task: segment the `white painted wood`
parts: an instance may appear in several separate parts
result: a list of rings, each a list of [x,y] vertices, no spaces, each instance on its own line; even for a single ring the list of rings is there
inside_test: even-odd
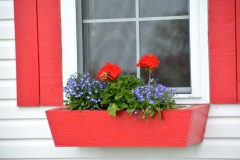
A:
[[[14,28],[14,20],[0,20],[0,39],[5,39],[3,40],[8,39],[14,39],[15,35]]]
[[[1,80],[0,78],[0,100],[3,99],[16,99],[16,80]]]
[[[7,86],[3,86],[5,87],[0,87],[0,100],[3,99],[16,99],[16,88],[15,87]]]
[[[222,104],[212,104],[210,108],[209,113],[210,116],[214,116],[218,117],[220,116],[227,117],[236,116],[240,116],[240,104],[224,104],[226,105]]]
[[[0,123],[0,139],[28,139],[28,138],[32,139],[47,138],[51,139],[51,135],[50,131],[46,117],[40,118],[29,118],[19,119],[21,118],[15,119],[6,119],[2,117],[1,116]],[[240,117],[236,118],[213,118],[209,117],[206,128],[205,138],[229,138],[240,139]],[[42,113],[40,114],[44,114],[46,113]],[[17,135],[15,134],[18,133]]]
[[[0,59],[4,60],[9,59],[15,59],[15,41],[13,40],[1,40],[0,38]]]
[[[33,107],[26,107],[8,106],[3,106],[1,107],[0,108],[0,119],[39,119],[46,118],[45,110],[51,109],[56,107],[38,107],[39,106]]]
[[[70,75],[76,72],[77,72],[77,43],[76,38],[77,40],[76,33],[76,11],[75,0],[61,0],[61,21],[62,41],[62,68],[63,86],[65,86],[68,78],[70,77]]]
[[[56,106],[52,106],[36,107],[21,107],[11,106],[7,105],[5,106],[2,104],[0,108],[0,119],[9,119],[34,118],[46,118],[45,114],[45,110],[56,108]],[[209,117],[218,117],[222,118],[227,117],[240,117],[240,109],[239,105],[220,105],[219,104],[218,109],[216,112],[214,106],[211,105],[209,115]],[[16,102],[12,101],[7,102],[10,104],[14,104]]]
[[[16,107],[17,105],[17,100],[15,99],[1,99],[0,102],[0,107],[4,107],[8,106],[8,108],[12,107]]]
[[[0,79],[16,79],[16,62],[13,58],[13,60],[0,60]]]
[[[193,159],[197,158],[208,159],[212,158],[219,159],[239,159],[240,155],[239,149],[240,147],[240,140],[222,139],[206,139],[200,144],[199,144],[185,148],[168,148],[160,147],[148,148],[142,147],[138,148],[130,147],[103,147],[105,148],[99,147],[88,148],[84,147],[81,148],[75,147],[66,148],[62,147],[56,148],[51,145],[49,141],[43,138],[43,142],[38,145],[38,140],[23,141],[25,142],[24,146],[19,146],[20,142],[14,143],[19,140],[12,140],[9,144],[4,146],[0,145],[0,152],[1,158],[44,158],[60,158],[69,159],[73,158],[86,159],[92,160],[91,159],[99,160],[106,159],[112,160],[127,159],[142,159],[146,160],[169,159]],[[34,141],[36,142],[34,145]],[[45,144],[42,143],[45,142]]]
[[[13,4],[13,0],[0,0],[0,19],[13,19],[14,17]]]

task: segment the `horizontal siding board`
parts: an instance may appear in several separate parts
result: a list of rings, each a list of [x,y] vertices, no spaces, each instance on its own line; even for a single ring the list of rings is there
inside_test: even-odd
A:
[[[5,87],[0,87],[0,100],[3,99],[16,99],[16,88],[15,90],[16,87],[7,86]]]
[[[240,139],[236,140],[224,139],[213,139],[215,140],[206,139],[200,144],[195,145],[185,148],[171,148],[153,147],[155,148],[147,147],[149,148],[141,147],[137,148],[131,147],[114,147],[110,148],[106,147],[102,148],[102,147],[87,148],[83,147],[82,148],[74,147],[64,148],[66,147],[55,147],[51,144],[45,140],[46,145],[36,143],[34,144],[30,141],[25,141],[24,147],[20,147],[16,144],[15,146],[12,140],[11,142],[12,146],[8,145],[2,146],[0,144],[0,158],[59,158],[72,159],[70,158],[93,159],[112,159],[110,160],[119,159],[149,159],[153,160],[162,159],[179,159],[184,158],[188,159],[207,158],[207,159],[214,158],[218,159],[223,158],[231,159],[232,158],[239,159],[240,155],[239,148],[240,150]]]
[[[13,107],[15,107],[16,109],[17,104],[17,100],[15,99],[1,99],[0,102],[0,107],[4,107],[8,106],[8,108]]]
[[[18,119],[25,118],[23,119],[36,118],[46,118],[45,111],[45,110],[49,109],[56,108],[56,106],[47,106],[36,108],[38,107],[24,108],[26,107],[21,108],[15,107],[2,106],[0,109],[0,119]],[[217,106],[217,110],[215,109],[215,105],[211,105],[209,113],[209,117],[232,117],[230,116],[240,117],[240,105],[219,105]]]
[[[0,109],[0,119],[33,119],[46,118],[45,110],[55,108],[53,107],[34,107],[28,108],[30,107],[25,107],[7,106],[3,107],[3,105]]]
[[[11,80],[1,80],[0,78],[0,100],[3,99],[16,99],[16,81],[15,79]]]
[[[48,138],[50,139],[52,138],[49,126],[46,118],[42,118],[36,119],[37,118],[33,119],[0,119],[0,139],[27,139],[25,138],[34,139]],[[240,140],[240,117],[237,117],[233,118],[208,118],[207,124],[206,127],[205,138],[239,138]]]
[[[0,79],[16,79],[16,62],[13,58],[13,60],[0,60]]]
[[[15,59],[15,41],[13,40],[0,40],[0,58],[1,60],[5,59],[3,60],[10,59]]]
[[[0,20],[0,39],[4,39],[8,40],[9,39],[13,39],[15,38],[14,27],[14,20]]]
[[[8,1],[4,0],[1,0],[0,3],[0,19],[13,19],[14,17],[13,4],[13,0],[9,1],[11,0]]]
[[[209,111],[209,116],[221,116],[225,117],[236,116],[240,116],[240,105],[238,104],[234,105],[230,104],[222,105],[224,104],[214,104],[214,105],[212,104]]]
[[[32,125],[34,126],[6,126],[0,127],[0,140],[3,139],[33,139],[38,138],[36,139],[47,138],[51,138],[51,133],[49,127],[47,125],[43,126],[36,126]]]

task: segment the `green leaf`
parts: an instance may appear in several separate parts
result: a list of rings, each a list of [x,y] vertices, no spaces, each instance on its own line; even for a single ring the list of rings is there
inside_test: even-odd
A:
[[[116,110],[116,111],[119,110],[120,110],[116,104],[114,103],[113,102],[110,106]]]
[[[114,103],[110,104],[110,106],[108,108],[108,113],[113,116],[116,116],[116,112],[119,110],[120,110],[116,104]]]
[[[135,108],[128,107],[127,110],[127,112],[131,115],[135,110]]]
[[[114,99],[117,101],[121,99],[122,97],[122,93],[121,95],[120,93],[116,95]]]
[[[154,118],[153,117],[155,116],[155,111],[153,109],[150,113],[150,117]]]
[[[108,107],[108,113],[113,116],[115,117],[116,115],[116,111],[113,107],[109,106],[111,107]]]
[[[103,99],[100,104],[108,104],[109,102],[109,100],[105,99]]]

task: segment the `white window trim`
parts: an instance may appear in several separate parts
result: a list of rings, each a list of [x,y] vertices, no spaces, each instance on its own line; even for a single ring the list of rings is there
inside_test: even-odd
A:
[[[177,104],[204,104],[209,103],[209,68],[208,45],[208,0],[190,0],[190,31],[191,65],[191,80],[192,94],[180,94],[175,96]],[[77,44],[76,21],[76,9],[75,0],[61,0],[61,14],[62,36],[62,67],[63,85],[65,85],[70,75],[77,71]]]

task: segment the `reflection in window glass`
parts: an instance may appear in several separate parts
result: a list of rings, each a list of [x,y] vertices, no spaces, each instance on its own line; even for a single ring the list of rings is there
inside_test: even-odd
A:
[[[105,19],[124,18],[134,18],[135,16],[135,0],[83,0],[83,18],[86,19]]]
[[[117,65],[121,67],[123,72],[132,73],[136,73],[136,69],[135,65],[136,59],[136,45],[135,24],[136,23],[132,22],[112,23],[102,23],[84,24],[84,46],[85,60],[89,60],[86,64],[86,70],[90,72],[91,76],[95,76],[100,68],[107,62],[119,64]]]
[[[188,0],[140,0],[140,17],[152,17],[171,16],[175,16],[184,15],[188,15]]]
[[[190,87],[190,65],[189,42],[189,24],[188,20],[167,20],[163,21],[150,21],[140,22],[140,40],[141,56],[147,53],[153,53],[159,58],[161,62],[159,66],[153,73],[153,77],[159,79],[161,83],[169,87]],[[142,68],[141,73],[141,78],[148,79],[148,74]],[[147,29],[151,27],[151,30]]]

